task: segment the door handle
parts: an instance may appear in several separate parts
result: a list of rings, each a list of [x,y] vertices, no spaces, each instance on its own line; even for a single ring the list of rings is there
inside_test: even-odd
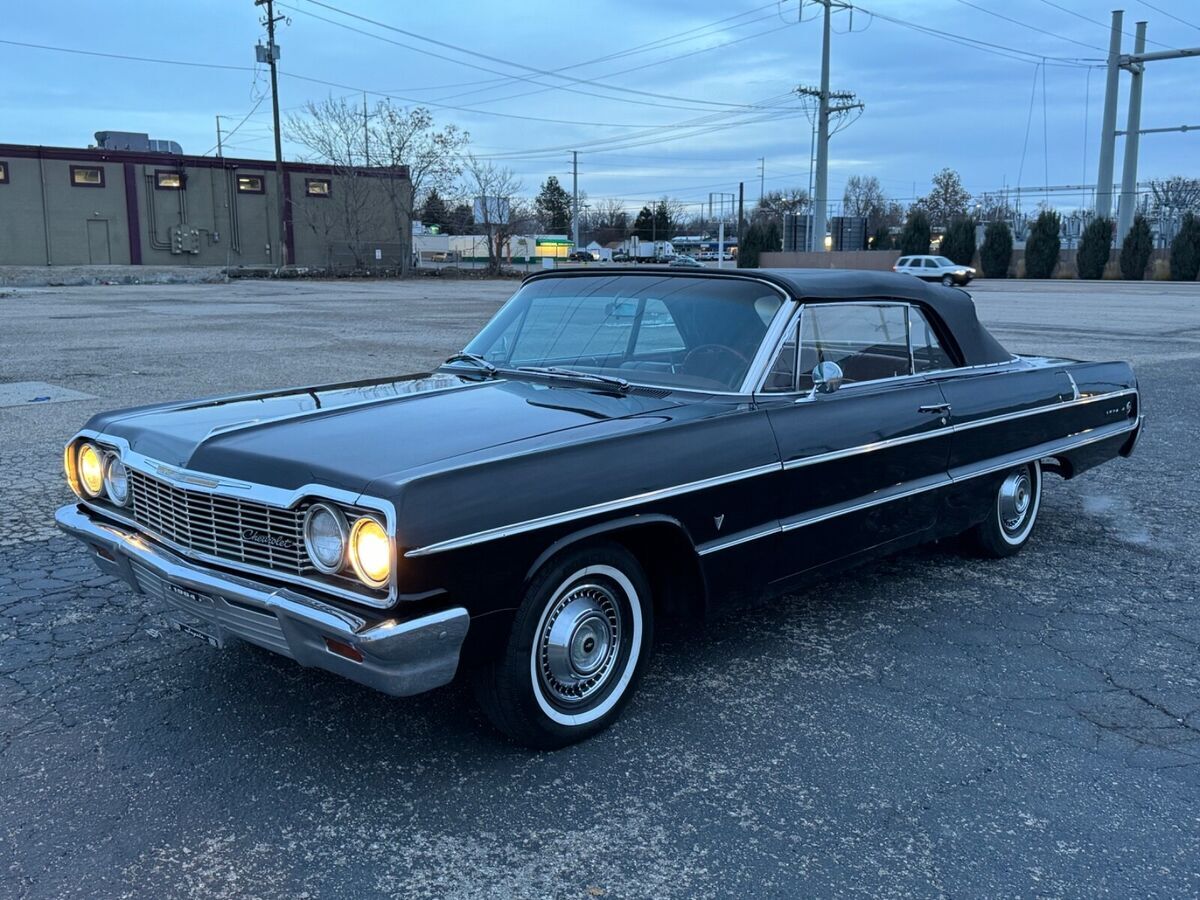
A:
[[[951,404],[947,403],[935,404],[923,405],[918,407],[918,412],[928,414],[945,414],[951,412]]]

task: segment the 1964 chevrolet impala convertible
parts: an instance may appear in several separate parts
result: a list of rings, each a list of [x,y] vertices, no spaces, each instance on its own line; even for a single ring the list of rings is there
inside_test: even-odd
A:
[[[170,608],[182,628],[221,647],[238,638],[397,696],[430,690],[469,670],[489,719],[515,739],[537,747],[557,747],[595,733],[614,721],[647,665],[656,621],[709,614],[736,603],[778,594],[846,565],[917,543],[959,535],[983,557],[1012,555],[1030,539],[1042,501],[1044,473],[1068,478],[1133,449],[1143,424],[1136,381],[1128,364],[1012,356],[980,324],[967,293],[888,273],[805,271],[704,272],[638,269],[543,273],[530,278],[466,348],[430,374],[137,408],[97,415],[66,446],[66,471],[78,501],[57,511],[58,525],[84,542],[100,567]]]

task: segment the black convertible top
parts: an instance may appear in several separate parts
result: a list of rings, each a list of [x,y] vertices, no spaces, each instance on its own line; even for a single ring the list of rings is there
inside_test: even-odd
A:
[[[590,267],[579,269],[549,271],[531,275],[526,281],[567,277],[619,277],[627,274],[684,277],[759,279],[777,285],[796,300],[810,303],[856,299],[894,299],[914,303],[930,310],[945,324],[968,366],[1010,361],[1014,357],[979,323],[972,298],[965,290],[927,283],[911,275],[882,271],[835,269],[672,269],[665,267],[636,266],[632,267]]]

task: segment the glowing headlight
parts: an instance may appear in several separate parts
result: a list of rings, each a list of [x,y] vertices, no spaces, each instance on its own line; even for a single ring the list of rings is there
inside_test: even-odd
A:
[[[349,556],[352,567],[360,580],[372,587],[382,587],[388,582],[391,566],[391,546],[386,530],[378,520],[370,517],[362,517],[355,522],[350,532],[349,549]]]
[[[81,487],[85,495],[91,498],[99,497],[104,489],[104,463],[102,454],[96,445],[89,442],[81,445],[78,451],[77,460],[77,476]]]
[[[115,455],[111,455],[105,468],[104,486],[109,499],[118,506],[125,506],[129,498],[129,487],[128,472],[122,461]]]
[[[345,558],[348,529],[344,516],[335,508],[322,503],[318,503],[311,506],[306,515],[303,529],[305,545],[308,555],[313,564],[319,571],[329,574],[334,574],[342,568]]]

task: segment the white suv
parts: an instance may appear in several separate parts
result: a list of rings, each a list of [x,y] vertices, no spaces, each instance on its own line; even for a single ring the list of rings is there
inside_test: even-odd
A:
[[[892,268],[894,272],[910,274],[927,281],[939,281],[945,286],[958,285],[963,286],[969,283],[976,274],[976,270],[971,267],[957,264],[942,256],[921,255],[900,257]]]

